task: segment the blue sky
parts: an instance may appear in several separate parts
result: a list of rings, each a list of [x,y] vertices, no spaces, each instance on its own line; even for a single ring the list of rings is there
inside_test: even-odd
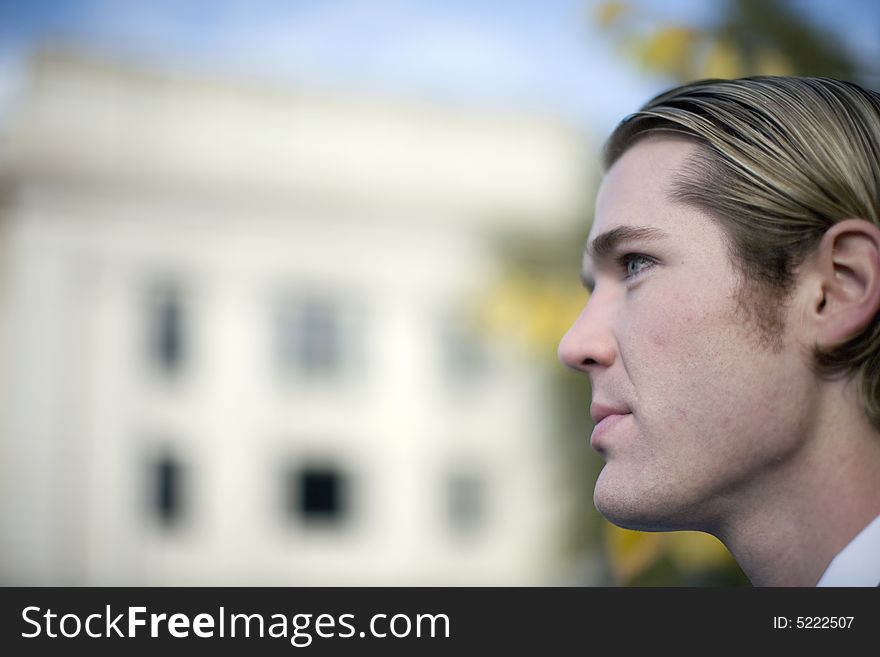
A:
[[[273,82],[520,109],[560,115],[603,135],[619,119],[669,83],[640,74],[617,54],[607,37],[599,33],[592,18],[596,0],[229,0],[0,0],[0,110],[20,86],[27,53],[42,42],[70,43],[98,53],[224,75],[262,78]],[[869,56],[880,57],[880,2],[796,0],[795,4],[848,39],[848,44]],[[631,0],[630,4],[661,21],[710,21],[720,3],[697,0]]]

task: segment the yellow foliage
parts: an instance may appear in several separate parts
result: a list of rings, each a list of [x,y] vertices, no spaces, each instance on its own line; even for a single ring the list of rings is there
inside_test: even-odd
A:
[[[535,287],[528,312],[529,320],[529,330],[528,335],[530,344],[542,351],[545,346],[555,348],[562,336],[573,323],[585,302],[584,291],[575,284],[563,284],[558,281],[545,281],[544,284]]]
[[[720,39],[713,43],[706,58],[701,77],[730,79],[750,75],[794,75],[794,70],[787,58],[774,49],[765,49],[759,50],[749,66],[745,60],[741,51],[728,40]]]
[[[490,291],[482,307],[481,322],[488,330],[498,332],[504,331],[508,332],[515,326],[523,304],[524,292],[524,282],[511,277]]]
[[[599,5],[596,10],[596,18],[599,25],[602,29],[608,29],[611,25],[615,24],[622,15],[628,11],[628,7],[625,2],[613,1],[604,2]]]
[[[721,39],[713,43],[706,57],[701,77],[729,79],[741,77],[747,74],[746,65],[739,50],[728,41]]]
[[[725,564],[732,559],[728,551],[720,541],[711,535],[700,532],[676,532],[670,535],[670,540],[667,545],[668,554],[680,569],[687,572],[702,571]]]
[[[757,53],[755,60],[755,74],[762,75],[770,75],[781,76],[794,75],[795,71],[790,61],[783,55],[776,50],[764,49]]]
[[[669,534],[641,532],[626,530],[606,522],[605,540],[612,569],[616,581],[625,584],[643,572],[662,557]]]
[[[625,585],[646,571],[661,559],[668,556],[680,571],[688,573],[703,572],[730,563],[733,559],[720,541],[710,535],[699,532],[683,532],[661,533],[630,531],[606,523],[605,539],[612,570],[617,581]]]
[[[486,330],[499,334],[505,334],[524,341],[529,348],[540,354],[546,354],[549,349],[555,349],[559,341],[577,316],[586,301],[585,291],[575,282],[564,282],[554,279],[529,278],[524,275],[508,275],[496,288],[490,291],[482,307],[481,322]]]
[[[641,59],[643,64],[648,70],[666,73],[673,73],[683,77],[687,77],[687,72],[693,68],[694,49],[700,39],[700,33],[694,29],[678,26],[668,26],[658,30],[645,41],[641,53]]]

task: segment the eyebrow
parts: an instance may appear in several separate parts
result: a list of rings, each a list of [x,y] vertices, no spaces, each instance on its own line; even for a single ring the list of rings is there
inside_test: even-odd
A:
[[[604,260],[623,243],[631,241],[655,241],[664,239],[670,236],[659,228],[648,227],[621,226],[600,234],[585,245],[584,251],[585,259],[595,262]],[[586,267],[581,270],[581,278],[583,285],[591,291],[595,285],[592,274]]]

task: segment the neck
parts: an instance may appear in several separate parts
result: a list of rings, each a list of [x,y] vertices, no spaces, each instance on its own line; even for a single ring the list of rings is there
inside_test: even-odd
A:
[[[717,535],[726,545],[755,586],[814,586],[832,560],[880,511],[880,436],[867,420],[858,405],[852,403],[851,391],[841,384],[818,405],[815,431],[804,439],[799,449],[749,489],[735,505],[735,509],[718,528]]]

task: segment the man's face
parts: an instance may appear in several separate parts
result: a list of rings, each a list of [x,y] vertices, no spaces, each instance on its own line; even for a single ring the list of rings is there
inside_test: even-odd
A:
[[[700,211],[668,199],[671,182],[698,146],[683,140],[653,137],[638,142],[615,163],[601,185],[584,263],[584,277],[594,288],[589,301],[558,347],[561,361],[590,375],[593,393],[591,413],[597,422],[590,443],[607,461],[596,483],[594,498],[597,508],[614,523],[637,529],[701,529],[717,533],[732,516],[750,505],[767,504],[774,491],[775,476],[808,435],[810,400],[814,385],[808,351],[795,339],[796,316],[789,306],[781,309],[784,327],[778,344],[771,347],[738,308],[739,276],[730,259],[721,229]]]

